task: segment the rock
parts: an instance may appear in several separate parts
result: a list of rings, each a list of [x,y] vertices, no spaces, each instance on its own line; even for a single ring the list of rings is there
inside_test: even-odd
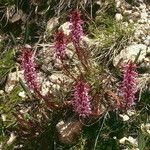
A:
[[[133,10],[126,10],[122,13],[126,16],[127,16],[131,15],[132,11]]]
[[[66,35],[69,35],[70,33],[70,28],[68,27],[72,24],[70,22],[66,22],[60,26],[59,29],[63,30]]]
[[[141,51],[140,55],[137,61],[138,63],[141,62],[142,62],[146,55],[146,49],[147,49],[146,45],[142,44],[134,44],[132,45],[131,45],[121,51],[120,54],[115,57],[113,61],[114,66],[118,66],[116,65],[118,64],[120,60],[122,60],[121,63],[123,63],[123,64],[128,62],[130,60],[134,61],[135,59],[138,55],[141,49]]]
[[[119,13],[118,12],[115,16],[116,21],[120,21],[123,20],[123,16]]]
[[[9,139],[7,142],[7,145],[10,145],[15,141],[16,137],[16,136],[14,132],[11,132]]]
[[[126,10],[131,10],[132,9],[132,5],[131,5],[127,3],[125,6]]]
[[[4,93],[4,91],[2,90],[0,90],[0,95],[3,95]]]
[[[76,120],[71,120],[65,121],[61,120],[56,126],[56,128],[58,132],[59,135],[58,136],[60,141],[65,144],[69,144],[67,145],[75,143],[77,138],[81,133],[81,132],[83,125],[80,121]]]
[[[54,83],[60,83],[61,80],[62,82],[65,78],[63,77],[66,77],[62,74],[55,73],[50,76],[50,81],[52,81]]]
[[[135,12],[137,11],[140,12],[140,9],[139,8],[135,6],[135,8],[133,5],[132,11]]]
[[[140,13],[136,11],[137,12],[132,13],[133,17],[139,18],[140,17]]]
[[[50,19],[47,23],[46,30],[47,32],[51,32],[58,24],[59,23],[58,19],[60,19],[58,17],[54,17]]]
[[[143,42],[144,44],[148,46],[149,44],[150,46],[150,40],[149,39],[145,39]]]
[[[150,54],[150,45],[147,49],[147,54]]]
[[[141,19],[147,19],[148,15],[147,12],[141,12]]]
[[[8,93],[10,93],[13,89],[16,84],[17,86],[18,81],[19,83],[19,79],[20,77],[23,81],[24,80],[23,73],[23,71],[17,71],[19,72],[15,72],[9,73],[7,81],[5,88],[5,92]]]
[[[147,41],[148,39],[148,45],[150,45],[150,36],[149,34],[146,38]]]
[[[119,8],[121,5],[121,1],[119,0],[115,0],[116,8]]]
[[[62,61],[61,63],[60,59],[54,59],[54,69],[59,70],[63,69],[62,68]]]
[[[146,9],[146,3],[145,5],[144,3],[140,5],[139,8],[142,10]]]
[[[86,36],[82,36],[81,43],[81,45],[85,43],[84,42],[88,44],[88,47],[95,46],[97,46],[101,43],[97,40],[95,40],[90,38]]]
[[[22,98],[26,98],[26,94],[23,90],[22,92],[19,92],[18,95],[19,96]]]
[[[43,96],[45,96],[49,93],[47,92],[50,92],[51,88],[51,82],[46,80],[46,78],[42,83],[41,92]]]
[[[1,114],[2,121],[5,122],[6,122],[7,115],[5,114]]]
[[[134,23],[133,19],[129,19],[129,23]]]

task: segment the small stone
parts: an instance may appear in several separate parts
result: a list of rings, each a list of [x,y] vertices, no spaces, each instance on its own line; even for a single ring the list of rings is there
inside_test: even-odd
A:
[[[130,117],[136,114],[135,110],[127,110],[128,117],[129,115]]]
[[[148,47],[150,44],[150,36],[149,35],[144,39],[143,43],[144,41],[144,45],[145,43]]]
[[[147,12],[142,12],[141,15],[141,19],[146,19],[146,21],[148,16]]]
[[[119,13],[118,12],[115,16],[116,21],[120,21],[123,20],[123,16]]]
[[[126,10],[132,10],[132,5],[131,5],[127,3],[125,6],[126,8]]]
[[[61,70],[62,68],[62,64],[60,60],[59,59],[55,59],[54,66],[55,69],[57,70]]]
[[[147,23],[147,19],[142,19],[138,20],[138,23],[144,24]],[[142,18],[142,17],[141,16],[141,18]]]
[[[50,19],[47,23],[46,30],[47,32],[51,32],[58,24],[59,22],[57,17],[54,17]]]
[[[132,10],[133,12],[137,12],[138,11],[139,13],[140,9],[137,7],[133,7]]]
[[[145,58],[144,61],[145,62],[150,62],[150,59],[149,58]]]
[[[131,19],[129,19],[129,23],[133,23],[135,22]]]
[[[150,45],[150,40],[148,39],[147,39],[143,41],[145,45],[146,44],[147,46]]]
[[[7,145],[11,145],[14,141],[16,139],[16,135],[12,132],[10,135],[10,137],[8,141],[7,140]]]
[[[26,96],[26,94],[23,90],[22,92],[19,92],[18,96],[22,97],[23,98],[27,97]]]
[[[116,6],[116,8],[119,8],[121,5],[121,1],[119,0],[115,0]]]
[[[125,10],[123,14],[127,16],[131,14],[132,12],[132,10]]]
[[[150,54],[150,45],[147,49],[147,52],[145,53]]]
[[[124,137],[120,139],[119,142],[121,144],[125,144],[125,142],[127,139],[128,138]]]
[[[3,95],[4,93],[4,91],[2,90],[0,90],[0,95]]]
[[[119,116],[124,120],[122,121],[128,121],[130,119],[128,115],[124,115],[120,114]]]
[[[139,6],[139,7],[141,10],[146,9],[146,3],[145,5],[144,3]]]
[[[71,24],[70,22],[66,22],[60,26],[59,29],[60,31],[60,29],[64,31],[64,34],[69,35],[70,33],[70,28],[69,28]]]
[[[134,12],[132,15],[137,18],[140,17],[140,13],[138,12]]]
[[[2,121],[5,122],[6,120],[6,114],[1,114]]]

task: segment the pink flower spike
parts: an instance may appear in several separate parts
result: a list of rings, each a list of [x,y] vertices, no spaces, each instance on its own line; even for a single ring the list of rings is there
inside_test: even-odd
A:
[[[63,31],[58,31],[55,36],[55,42],[54,46],[55,50],[55,57],[58,58],[64,58],[66,54],[65,48],[66,50],[66,44],[65,35]]]
[[[79,114],[79,116],[84,117],[88,116],[92,113],[91,111],[91,107],[90,100],[91,98],[88,93],[89,92],[89,88],[87,84],[88,83],[86,83],[82,81],[78,81],[74,87],[74,91],[73,96],[74,98],[72,102],[73,107],[75,112]]]
[[[30,88],[33,90],[37,90],[38,86],[37,78],[37,74],[36,72],[34,60],[33,55],[31,49],[32,48],[27,48],[26,46],[23,50],[22,61],[22,65],[24,72],[24,76],[26,83],[29,87]]]
[[[122,96],[125,101],[126,105],[125,107],[129,107],[133,105],[135,100],[136,100],[135,95],[135,94],[137,90],[137,78],[136,80],[137,73],[135,71],[136,67],[137,69],[136,65],[131,62],[130,63],[124,66],[123,73],[123,78],[121,92]]]
[[[81,36],[83,36],[83,31],[82,26],[83,22],[80,17],[81,16],[80,11],[76,11],[78,10],[74,11],[70,14],[70,24],[71,22],[70,28],[71,32],[70,33],[71,39],[75,47],[79,47],[79,43],[80,43]]]

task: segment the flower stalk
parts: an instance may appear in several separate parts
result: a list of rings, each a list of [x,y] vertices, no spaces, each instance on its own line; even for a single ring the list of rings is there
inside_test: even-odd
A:
[[[91,97],[89,95],[89,90],[90,90],[87,83],[81,80],[79,81],[78,81],[74,87],[73,94],[73,98],[74,96],[72,103],[74,111],[79,114],[79,116],[83,117],[83,118],[88,116],[92,113],[91,110],[91,102],[90,104]]]
[[[137,78],[136,80],[137,73],[135,71],[136,67],[137,69],[136,65],[131,62],[128,63],[128,64],[123,67],[123,79],[122,83],[121,94],[125,102],[125,108],[127,108],[133,105],[135,100],[136,100],[135,95],[135,94],[137,90]]]

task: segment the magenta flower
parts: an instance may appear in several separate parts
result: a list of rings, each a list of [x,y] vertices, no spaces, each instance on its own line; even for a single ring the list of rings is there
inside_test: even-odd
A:
[[[26,46],[23,50],[22,61],[22,65],[24,72],[24,76],[26,83],[29,87],[30,88],[33,90],[36,90],[38,88],[37,75],[36,71],[35,66],[34,60],[32,52],[30,48],[26,48]]]
[[[73,107],[75,112],[79,114],[79,116],[85,117],[90,115],[91,113],[91,107],[90,100],[91,98],[88,93],[89,93],[89,88],[87,84],[88,83],[86,83],[82,81],[78,81],[76,85],[75,84],[74,88],[73,92],[74,90],[73,96],[74,98],[72,102]]]
[[[80,40],[82,35],[83,35],[83,31],[82,26],[83,22],[80,17],[81,15],[79,11],[73,11],[70,15],[70,24],[71,22],[70,28],[71,32],[70,33],[71,39],[75,47],[79,47]]]
[[[54,46],[55,50],[55,54],[56,58],[64,58],[66,54],[65,48],[66,50],[66,42],[65,35],[63,31],[58,31],[55,36],[55,42]]]
[[[124,66],[123,73],[123,79],[122,83],[121,92],[123,98],[126,104],[125,108],[126,107],[129,107],[133,105],[136,98],[135,99],[135,94],[137,90],[137,82],[136,77],[137,73],[135,71],[136,67],[137,69],[136,65],[131,62],[130,63]]]

